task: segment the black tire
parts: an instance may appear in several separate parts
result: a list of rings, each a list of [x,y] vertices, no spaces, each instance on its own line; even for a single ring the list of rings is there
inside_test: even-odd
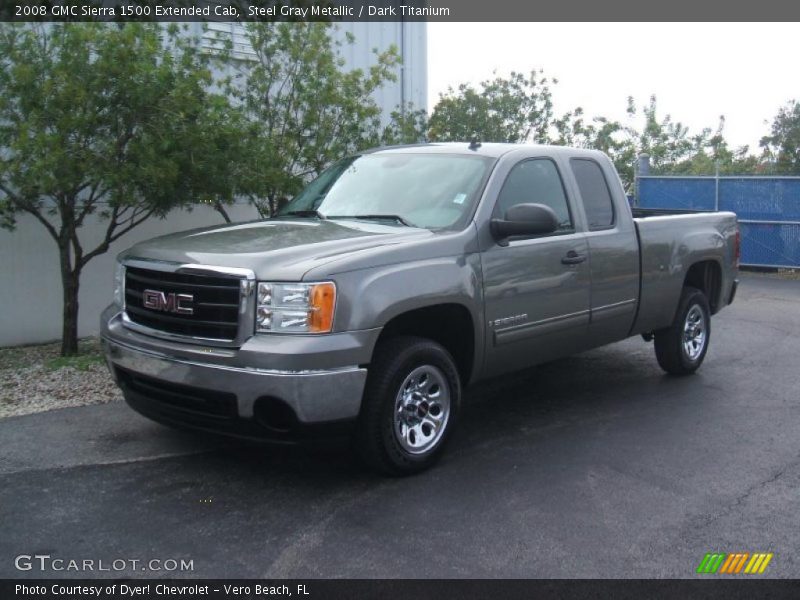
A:
[[[708,301],[704,293],[698,289],[691,287],[685,287],[682,292],[673,324],[669,327],[655,332],[655,349],[657,360],[662,369],[668,373],[675,375],[687,375],[695,372],[703,362],[709,346],[711,333],[710,312]],[[702,315],[702,321],[698,323],[704,334],[702,343],[696,342],[697,336],[694,341],[688,342],[691,348],[687,349],[685,342],[685,332],[689,314],[696,316],[698,310]]]
[[[384,474],[407,475],[426,470],[438,460],[452,432],[460,410],[461,398],[460,378],[453,358],[443,346],[430,340],[417,337],[403,336],[386,340],[377,347],[370,367],[354,440],[355,452],[370,467]],[[418,438],[405,425],[406,436],[401,435],[401,425],[396,423],[395,414],[399,403],[414,395],[408,389],[423,389],[419,406],[420,420]],[[439,381],[449,389],[439,386],[438,394],[449,393],[449,411],[437,406],[433,398],[437,395],[436,387]],[[416,373],[420,382],[428,381],[429,389],[403,384]],[[426,423],[436,420],[435,409],[441,419],[441,433]],[[406,446],[410,445],[409,438],[422,444],[418,453],[412,453]],[[400,400],[401,387],[406,389],[406,395]],[[427,450],[424,446],[426,438],[431,445]],[[411,412],[411,418],[417,419],[417,412]],[[426,368],[430,375],[430,380],[425,378]],[[429,400],[431,406],[422,410]]]

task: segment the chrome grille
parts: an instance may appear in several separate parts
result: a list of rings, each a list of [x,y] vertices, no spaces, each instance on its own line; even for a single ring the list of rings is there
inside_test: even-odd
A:
[[[217,273],[196,273],[169,271],[127,265],[125,273],[125,312],[130,322],[154,331],[191,338],[229,342],[236,340],[239,330],[239,316],[243,298],[243,276]],[[190,294],[192,298],[191,304],[192,314],[183,314],[158,310],[146,307],[144,301],[144,290],[153,290],[166,295]]]

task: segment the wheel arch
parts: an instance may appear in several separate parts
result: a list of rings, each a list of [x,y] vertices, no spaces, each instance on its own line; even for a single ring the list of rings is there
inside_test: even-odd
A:
[[[398,336],[409,335],[430,339],[442,345],[451,355],[456,363],[461,381],[464,385],[470,381],[476,369],[476,346],[475,321],[469,309],[464,304],[447,302],[428,305],[401,312],[391,317],[384,326],[376,343],[376,347],[384,341]]]
[[[683,287],[693,287],[702,291],[708,300],[711,315],[717,313],[721,307],[722,275],[722,268],[718,260],[714,259],[704,259],[693,263],[687,271],[683,283]]]

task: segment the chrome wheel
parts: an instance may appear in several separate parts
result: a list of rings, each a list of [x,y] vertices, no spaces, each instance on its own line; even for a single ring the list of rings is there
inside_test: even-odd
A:
[[[698,359],[702,353],[706,344],[707,336],[706,320],[702,308],[697,305],[693,305],[688,312],[684,323],[683,334],[683,348],[686,355],[689,360],[694,361]]]
[[[403,449],[410,454],[423,454],[434,448],[441,439],[447,425],[450,414],[451,398],[450,389],[444,374],[439,368],[431,365],[423,365],[410,372],[403,382],[396,396],[393,427],[396,438]]]

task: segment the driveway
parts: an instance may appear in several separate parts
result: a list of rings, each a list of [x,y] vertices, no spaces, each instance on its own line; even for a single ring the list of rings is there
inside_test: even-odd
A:
[[[169,430],[138,416],[120,402],[0,420],[0,577],[82,576],[93,573],[16,571],[14,556],[40,554],[67,560],[191,559],[194,571],[180,573],[146,572],[127,567],[111,576],[272,577],[532,578],[537,577],[691,577],[706,552],[774,552],[766,577],[800,576],[800,297],[800,282],[745,274],[736,303],[714,318],[711,348],[701,372],[685,379],[665,376],[657,366],[652,345],[635,338],[471,389],[459,432],[441,463],[429,472],[409,479],[383,479],[361,471],[345,451],[276,450],[250,447]]]

